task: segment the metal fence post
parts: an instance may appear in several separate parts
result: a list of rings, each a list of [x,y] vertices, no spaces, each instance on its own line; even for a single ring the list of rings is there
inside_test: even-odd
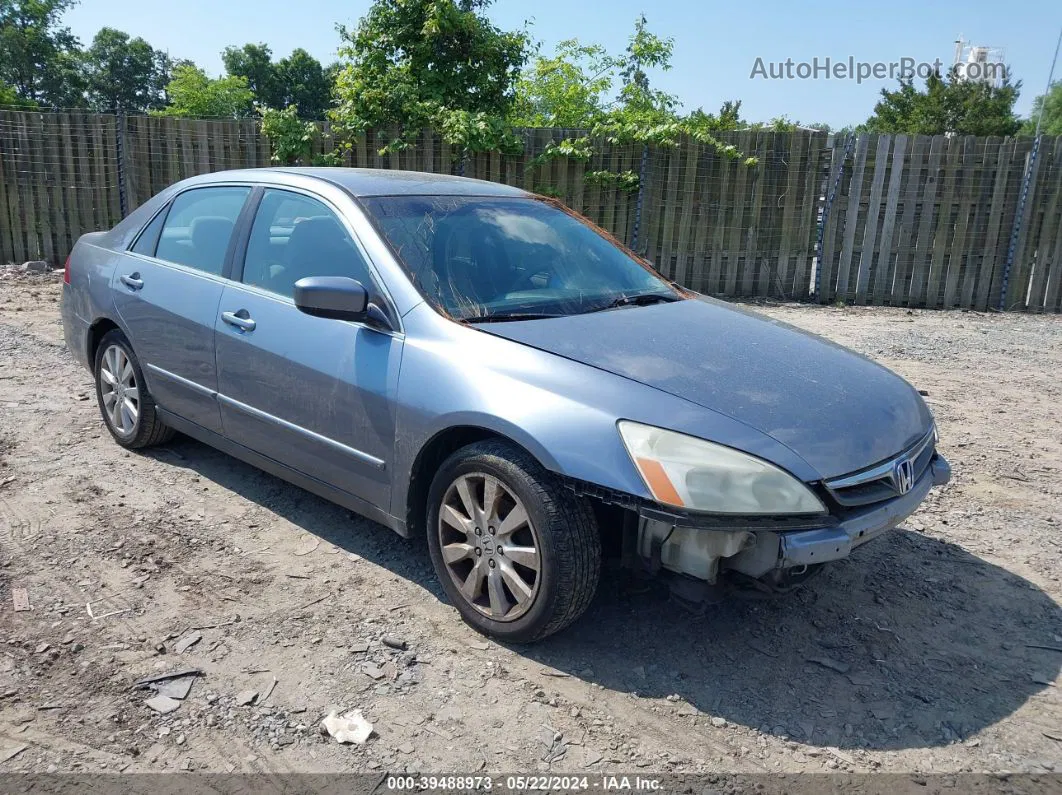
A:
[[[1020,235],[1026,203],[1038,153],[1041,137],[1037,137],[1034,142],[1023,178],[1022,185],[1005,261],[998,309],[1005,312],[1007,308],[1006,303],[1010,274],[1017,251],[1017,242]]]
[[[817,300],[821,294],[821,282],[824,258],[824,234],[831,208],[843,176],[845,164],[849,156],[856,137],[853,133],[846,136],[845,148],[842,154],[841,162],[833,182],[826,195],[824,204],[818,220],[817,229],[817,237],[815,249],[816,257],[815,281],[812,294]]]
[[[639,174],[639,185],[636,199],[635,216],[632,233],[632,238],[631,249],[638,254],[638,248],[643,208],[643,203],[647,179],[647,172],[649,148],[647,144],[643,144],[643,148],[640,165]]]
[[[116,147],[117,169],[117,181],[119,196],[120,214],[123,219],[128,215],[128,206],[126,186],[125,137],[126,118],[123,109],[118,109],[116,117]]]

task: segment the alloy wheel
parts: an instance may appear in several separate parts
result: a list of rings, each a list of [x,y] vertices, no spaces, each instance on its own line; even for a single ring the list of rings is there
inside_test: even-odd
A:
[[[448,572],[464,600],[482,614],[495,621],[513,621],[526,613],[534,603],[539,590],[542,563],[538,535],[522,502],[499,478],[482,472],[459,475],[448,487],[439,510],[438,529],[441,554]]]
[[[99,379],[104,410],[113,429],[122,437],[132,436],[136,431],[140,408],[140,399],[139,390],[133,366],[125,350],[120,345],[111,345],[104,352],[100,365]]]

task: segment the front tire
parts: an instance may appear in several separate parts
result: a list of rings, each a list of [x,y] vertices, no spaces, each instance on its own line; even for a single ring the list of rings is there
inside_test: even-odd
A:
[[[455,452],[439,467],[428,494],[427,533],[432,562],[443,587],[466,622],[481,633],[506,641],[521,643],[537,641],[570,625],[587,609],[596,589],[600,570],[601,550],[597,525],[589,505],[567,489],[524,450],[499,439],[472,444]]]
[[[174,431],[163,423],[156,410],[156,406],[147,389],[142,370],[129,342],[121,331],[114,329],[104,335],[96,351],[94,367],[97,401],[106,427],[118,444],[129,449],[138,449],[162,443],[172,438]]]

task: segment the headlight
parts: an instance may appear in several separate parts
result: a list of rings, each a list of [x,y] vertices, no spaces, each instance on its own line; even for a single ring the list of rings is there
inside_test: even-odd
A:
[[[734,449],[676,432],[624,420],[617,424],[627,450],[653,496],[659,502],[696,511],[730,514],[818,514],[827,512],[822,503],[808,487],[781,469],[763,460]]]

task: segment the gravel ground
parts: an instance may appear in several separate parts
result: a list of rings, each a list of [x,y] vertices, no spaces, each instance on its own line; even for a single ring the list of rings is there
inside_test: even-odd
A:
[[[927,391],[955,475],[908,522],[786,598],[763,601],[732,599],[695,618],[675,606],[660,587],[608,570],[590,611],[574,628],[532,648],[509,648],[476,636],[441,597],[424,547],[184,437],[146,454],[127,453],[111,442],[99,419],[89,376],[64,350],[58,318],[59,278],[0,274],[0,771],[304,771],[757,773],[767,771],[1062,772],[1062,699],[1057,688],[1062,660],[1062,503],[1062,320],[1058,317],[775,305],[760,310],[871,355]],[[174,712],[159,715],[145,704],[154,693],[133,687],[142,678],[188,668],[202,671]],[[363,746],[339,745],[317,731],[323,715],[360,708],[375,730]],[[26,591],[32,609],[15,612],[13,598]]]

